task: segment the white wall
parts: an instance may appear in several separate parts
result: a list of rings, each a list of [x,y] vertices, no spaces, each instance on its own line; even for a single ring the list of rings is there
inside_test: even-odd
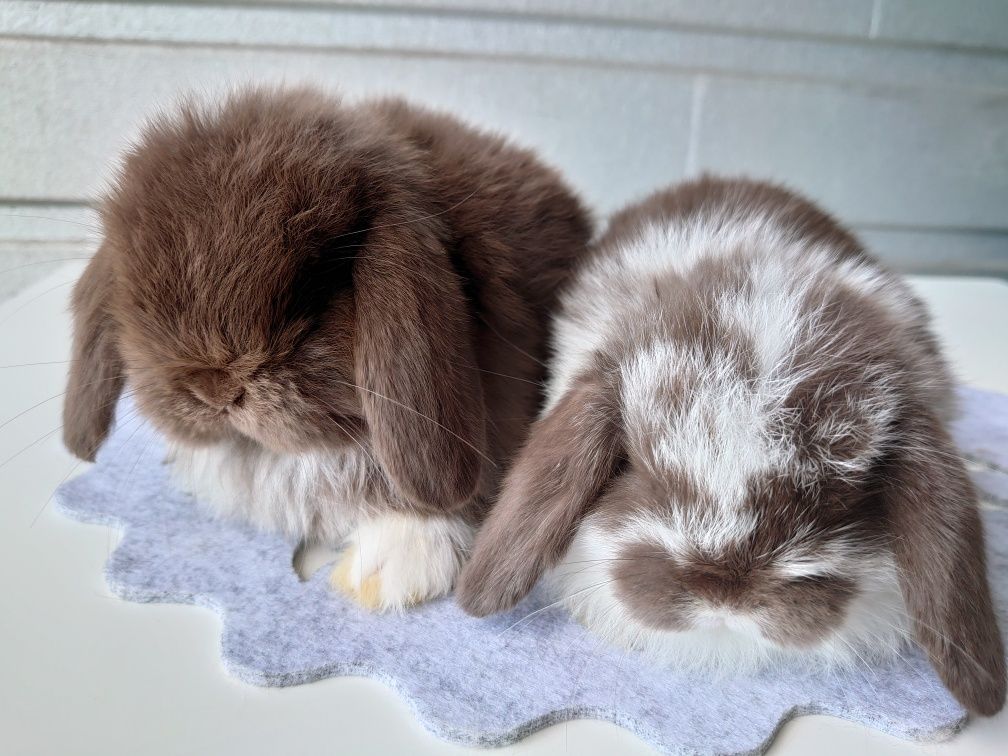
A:
[[[35,261],[81,255],[94,247],[94,217],[86,205],[99,191],[108,166],[143,116],[187,88],[213,92],[236,80],[317,81],[355,95],[395,92],[460,113],[542,149],[604,214],[652,188],[703,170],[752,173],[785,181],[813,196],[858,229],[874,249],[903,270],[1008,273],[1008,0],[381,0],[369,3],[286,0],[234,2],[7,2],[0,9],[0,297],[49,268]]]

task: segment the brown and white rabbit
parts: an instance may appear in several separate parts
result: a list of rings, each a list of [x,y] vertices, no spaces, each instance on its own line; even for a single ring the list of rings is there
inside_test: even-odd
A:
[[[75,342],[65,409],[65,442],[78,456],[91,460],[108,430],[118,393],[127,381],[140,412],[169,437],[175,477],[182,485],[224,513],[310,541],[351,544],[332,579],[369,608],[397,608],[450,591],[504,465],[518,448],[539,405],[548,319],[557,291],[590,237],[590,220],[579,201],[557,174],[530,152],[448,117],[392,99],[349,105],[313,90],[256,90],[235,94],[218,106],[187,105],[153,120],[126,156],[101,208],[104,240],[74,291]]]
[[[556,322],[556,354],[546,407],[502,486],[502,495],[480,532],[458,588],[461,605],[482,616],[513,606],[549,568],[553,591],[587,627],[609,640],[675,663],[737,669],[786,659],[833,663],[893,652],[911,635],[921,644],[952,693],[970,710],[988,715],[1000,709],[1005,697],[1005,655],[990,601],[977,499],[945,425],[951,408],[950,377],[922,306],[903,281],[882,267],[835,221],[801,197],[766,183],[705,178],[662,192],[616,215],[592,256],[565,292]]]

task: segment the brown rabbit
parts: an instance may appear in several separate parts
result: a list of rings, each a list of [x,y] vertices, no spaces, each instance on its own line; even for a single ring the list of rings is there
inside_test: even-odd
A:
[[[788,661],[859,664],[869,657],[895,653],[910,636],[924,648],[948,688],[971,711],[991,715],[1005,700],[1005,658],[986,578],[982,530],[975,493],[945,426],[951,410],[951,379],[921,304],[906,284],[867,254],[852,235],[814,205],[780,187],[744,180],[702,179],[667,190],[619,213],[563,296],[556,323],[556,351],[546,410],[512,468],[461,577],[460,602],[478,616],[509,608],[547,571],[555,594],[595,633],[668,663],[737,669]]]
[[[333,581],[369,608],[399,608],[449,591],[503,467],[523,439],[540,400],[548,314],[573,262],[582,255],[591,231],[588,215],[560,177],[529,152],[442,115],[389,99],[350,106],[314,90],[253,90],[234,95],[218,106],[186,105],[151,122],[126,156],[102,207],[103,243],[74,290],[75,348],[65,408],[65,443],[79,457],[91,460],[108,431],[117,396],[127,382],[140,412],[168,436],[176,480],[218,510],[309,541],[351,542]]]

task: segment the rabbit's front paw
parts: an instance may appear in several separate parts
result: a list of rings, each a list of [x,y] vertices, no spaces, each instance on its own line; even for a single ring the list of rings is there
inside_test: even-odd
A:
[[[405,514],[389,513],[364,520],[357,528],[330,577],[332,587],[351,597],[365,608],[375,611],[399,611],[450,592],[470,548],[474,529],[460,518],[451,516],[425,517]]]

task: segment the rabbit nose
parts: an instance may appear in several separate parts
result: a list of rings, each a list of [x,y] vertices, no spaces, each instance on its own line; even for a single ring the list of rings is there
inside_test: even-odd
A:
[[[702,565],[688,569],[682,577],[684,585],[693,595],[706,601],[715,606],[731,609],[747,591],[748,581],[746,576],[716,565]]]
[[[194,396],[209,407],[220,410],[224,410],[233,406],[241,406],[245,393],[245,388],[227,371],[215,369],[207,369],[194,374],[191,378],[189,387]]]

